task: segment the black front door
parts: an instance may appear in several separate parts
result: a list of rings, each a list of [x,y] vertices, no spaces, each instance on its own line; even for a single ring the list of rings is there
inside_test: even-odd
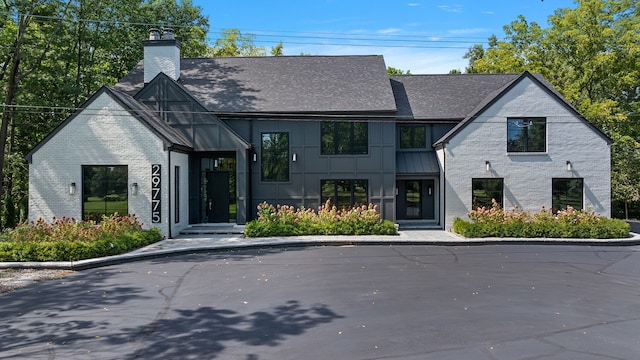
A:
[[[225,223],[229,222],[230,215],[229,210],[229,173],[225,171],[209,171],[207,174],[207,191],[208,197],[206,200],[206,205],[208,222],[213,223]]]
[[[427,180],[408,180],[398,181],[397,218],[400,219],[418,219],[431,220],[435,219],[435,195],[434,180],[431,179]]]
[[[411,181],[406,181],[404,194],[405,198],[405,215],[407,219],[422,219],[422,182],[417,180],[413,180]]]

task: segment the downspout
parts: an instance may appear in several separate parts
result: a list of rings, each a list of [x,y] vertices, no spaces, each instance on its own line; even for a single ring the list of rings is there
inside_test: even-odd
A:
[[[253,143],[253,137],[254,125],[253,120],[249,119],[249,139],[250,147],[247,151],[247,169],[248,173],[247,184],[247,191],[246,218],[246,222],[253,220],[253,202],[252,179],[253,176],[252,171],[253,161],[253,157],[256,152]]]
[[[171,208],[172,210],[171,201],[172,196],[171,175],[171,148],[168,148],[168,170],[167,168],[168,176],[168,185],[167,183],[168,189],[168,238],[172,240],[172,215]]]
[[[446,222],[446,148],[444,144],[443,142],[443,168],[442,175],[443,179],[442,184],[442,192],[443,196],[442,203],[442,212],[443,210],[442,218],[443,222],[441,225],[443,226],[443,230],[447,231],[446,230],[445,226]]]
[[[252,147],[245,151],[247,160],[247,168],[246,166],[247,174],[247,190],[246,200],[247,198],[246,205],[246,219],[245,223],[251,221],[253,218],[252,213],[253,215],[252,204],[252,173],[253,151]]]

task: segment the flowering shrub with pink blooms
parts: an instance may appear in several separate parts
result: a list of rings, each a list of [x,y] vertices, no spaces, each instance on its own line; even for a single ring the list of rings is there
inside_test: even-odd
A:
[[[576,210],[570,206],[555,213],[543,206],[539,212],[534,213],[516,208],[509,211],[503,210],[495,201],[490,209],[482,207],[473,210],[468,213],[469,222],[459,218],[454,219],[453,231],[465,237],[507,237],[540,238],[625,238],[629,236],[630,226],[623,220],[607,218],[585,210]]]
[[[13,229],[9,229],[0,233],[0,261],[68,261],[121,254],[163,239],[159,229],[144,230],[134,215],[121,216],[116,213],[110,216],[106,216],[98,223],[94,221],[79,221],[73,218],[54,219],[50,224],[40,218],[37,222],[21,223]]]
[[[397,233],[395,225],[387,220],[382,220],[377,210],[377,206],[372,204],[359,206],[348,209],[339,209],[328,201],[316,211],[285,205],[274,206],[265,202],[257,206],[258,219],[246,223],[244,234],[248,237],[258,237],[304,235],[392,235]]]

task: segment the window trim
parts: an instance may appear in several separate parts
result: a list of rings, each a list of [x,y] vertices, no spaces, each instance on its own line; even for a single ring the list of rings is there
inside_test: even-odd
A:
[[[554,205],[554,197],[559,193],[554,191],[554,183],[557,181],[580,181],[581,185],[580,190],[580,201],[581,203],[580,208],[572,207],[576,210],[583,210],[585,202],[584,195],[584,178],[559,177],[557,178],[552,178],[551,187],[551,209],[553,213],[557,213],[560,210],[566,209],[567,203],[561,208],[557,208]]]
[[[120,168],[125,171],[126,177],[124,180],[124,187],[123,192],[126,196],[126,202],[127,208],[126,213],[122,214],[118,212],[121,215],[128,215],[130,202],[131,201],[129,191],[129,167],[127,164],[107,165],[98,164],[96,165],[86,164],[81,166],[81,182],[82,186],[81,193],[82,197],[81,200],[81,209],[82,219],[85,220],[94,216],[101,215],[100,218],[94,219],[92,220],[100,221],[102,215],[107,215],[107,211],[85,214],[86,207],[84,199],[92,194],[88,194],[89,188],[85,180],[86,172],[88,168]],[[105,194],[103,197],[107,196],[106,192],[111,189],[102,189]],[[105,198],[105,209],[106,211],[108,201]],[[115,213],[115,211],[110,213],[111,214]]]
[[[176,224],[180,222],[180,166],[174,166],[174,198],[175,196],[174,203],[174,221]]]
[[[339,206],[339,192],[337,188],[339,182],[343,181],[350,183],[350,207],[354,207],[356,205],[368,205],[370,201],[369,188],[369,179],[320,179],[320,196],[321,204],[324,205],[327,200],[331,200],[331,204],[334,206]],[[365,204],[356,203],[356,189],[355,182],[360,181],[364,182],[366,197]],[[323,187],[326,182],[333,182],[333,194],[329,198],[325,198],[323,192]]]
[[[416,149],[425,149],[427,146],[426,129],[427,129],[425,125],[400,125],[399,129],[398,148],[403,150]],[[407,147],[403,146],[402,138],[403,134],[402,135],[403,129],[410,129],[410,146]],[[417,129],[422,129],[422,133],[424,142],[421,146],[416,146],[416,139]]]
[[[506,123],[507,127],[506,146],[506,150],[509,155],[535,155],[544,154],[548,152],[548,125],[547,118],[539,116],[538,117],[532,116],[534,117],[508,117]],[[528,126],[524,125],[525,126],[510,125],[515,121],[528,121],[544,121],[544,146],[543,150],[538,151],[534,150],[528,150],[529,145],[530,145],[528,140],[529,136],[529,130],[531,125]],[[526,142],[523,150],[514,150],[510,149],[509,140],[510,131],[511,126],[515,126],[520,129],[526,129],[525,137],[528,138]]]
[[[290,155],[291,151],[290,146],[290,136],[289,132],[283,131],[266,131],[260,133],[260,180],[263,182],[289,182],[291,177]],[[287,146],[285,158],[286,160],[286,179],[272,179],[270,178],[266,179],[264,175],[265,158],[264,141],[264,135],[272,135],[275,134],[286,135],[287,139]]]
[[[500,194],[501,199],[495,199],[500,207],[504,209],[504,178],[484,178],[478,177],[480,178],[472,178],[471,195],[471,208],[474,210],[480,207],[491,208],[491,206],[486,206],[478,204],[480,206],[476,206],[477,201],[473,200],[475,199],[474,189],[474,185],[476,181],[500,181],[501,185]]]
[[[324,120],[320,122],[320,154],[323,156],[348,156],[369,155],[369,121],[353,120],[340,121],[328,120]],[[366,132],[365,147],[365,152],[356,152],[357,145],[355,141],[355,124],[364,124]],[[348,138],[349,144],[349,151],[338,152],[339,144],[340,144],[339,137],[340,132],[339,125],[346,123],[350,125]],[[325,132],[322,130],[326,123],[331,126],[331,131],[333,139],[331,146],[332,148],[330,152],[325,152],[324,139]]]

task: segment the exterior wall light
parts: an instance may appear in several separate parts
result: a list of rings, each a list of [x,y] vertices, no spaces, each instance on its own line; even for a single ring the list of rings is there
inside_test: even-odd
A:
[[[69,184],[69,193],[70,195],[74,195],[76,191],[76,184],[77,183],[73,182]]]
[[[293,153],[292,157],[292,161],[295,162],[297,162],[297,153]]]
[[[485,161],[485,168],[486,172],[489,172],[491,169],[491,165],[489,161]]]
[[[131,187],[132,188],[131,192],[132,190],[132,195],[137,195],[138,193],[139,187],[137,182],[134,182]]]
[[[572,171],[573,169],[572,163],[570,161],[566,161],[566,167],[567,171]]]
[[[256,162],[257,160],[257,153],[253,153],[253,162]]]

